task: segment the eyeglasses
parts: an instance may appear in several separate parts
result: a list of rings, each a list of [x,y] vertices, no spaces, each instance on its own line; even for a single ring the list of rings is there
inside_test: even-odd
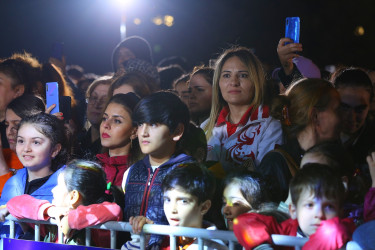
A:
[[[107,99],[107,96],[103,96],[102,98],[99,98],[95,96],[90,96],[90,97],[86,99],[86,103],[92,105],[101,105],[105,103]]]

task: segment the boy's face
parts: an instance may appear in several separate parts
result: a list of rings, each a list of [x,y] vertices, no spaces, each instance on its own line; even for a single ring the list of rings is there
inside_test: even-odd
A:
[[[138,126],[137,134],[141,150],[143,154],[146,154],[153,158],[162,159],[166,157],[168,158],[174,153],[177,139],[175,133],[171,133],[167,125],[161,124],[155,124],[143,123]]]
[[[168,221],[171,226],[177,226],[190,227],[201,228],[202,226],[203,215],[207,212],[211,204],[209,200],[202,203],[198,205],[198,198],[195,196],[188,193],[184,192],[182,188],[174,188],[164,192],[163,198],[164,202],[164,211]],[[209,203],[208,209],[207,207],[207,203]]]
[[[325,197],[321,198],[317,198],[314,193],[310,190],[304,190],[301,194],[296,206],[292,205],[291,211],[292,217],[296,217],[298,221],[300,227],[304,234],[309,237],[316,231],[320,224],[324,220],[331,219],[339,215],[339,204],[337,200],[330,200]]]

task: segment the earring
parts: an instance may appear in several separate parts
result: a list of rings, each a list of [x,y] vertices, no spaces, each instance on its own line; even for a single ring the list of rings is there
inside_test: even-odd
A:
[[[130,149],[132,149],[132,143],[133,139],[131,138],[130,137],[131,142],[130,145]]]

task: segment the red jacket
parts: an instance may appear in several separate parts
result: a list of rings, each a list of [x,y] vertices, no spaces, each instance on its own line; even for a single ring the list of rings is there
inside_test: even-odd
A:
[[[247,213],[239,216],[234,223],[233,228],[235,234],[240,244],[247,249],[251,249],[264,243],[273,244],[271,237],[272,234],[277,234],[293,236],[297,236],[298,224],[298,220],[289,219],[279,224],[274,217],[253,213]],[[309,241],[304,245],[303,249],[337,249],[342,247],[347,242],[351,240],[351,236],[355,228],[353,221],[349,219],[340,219],[336,216],[335,218],[323,221],[320,226],[314,234],[310,236]],[[280,247],[276,249],[294,249],[292,248]]]
[[[129,167],[128,162],[129,156],[127,155],[110,157],[107,152],[103,154],[97,154],[96,156],[100,162],[107,177],[107,183],[111,182],[112,184],[116,186],[121,187],[123,177],[124,173]]]

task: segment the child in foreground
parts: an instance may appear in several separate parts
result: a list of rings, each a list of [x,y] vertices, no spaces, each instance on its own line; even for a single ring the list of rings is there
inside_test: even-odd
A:
[[[264,191],[263,182],[257,174],[249,172],[239,172],[228,175],[224,180],[223,203],[222,211],[225,221],[228,230],[233,230],[233,220],[238,216],[251,210],[258,210],[262,203],[266,201],[266,196]]]
[[[23,195],[12,198],[7,204],[5,209],[16,218],[20,219],[27,218],[35,220],[46,220],[53,218],[57,220],[58,226],[62,228],[64,235],[64,243],[74,245],[84,245],[85,241],[85,231],[80,229],[109,221],[120,221],[122,218],[122,211],[120,206],[111,202],[117,199],[105,193],[107,187],[105,174],[101,167],[96,163],[88,161],[77,160],[70,163],[65,167],[58,177],[57,185],[52,189],[53,197],[52,203],[46,200],[37,199],[29,195]],[[95,246],[109,247],[110,238],[109,231],[96,230],[92,230],[92,237]],[[57,242],[57,227],[48,225],[44,228],[45,236],[44,240],[48,242]],[[111,191],[114,196],[122,197],[121,192],[112,186]],[[72,227],[79,230],[71,230]]]
[[[216,230],[215,225],[203,220],[203,216],[207,213],[210,208],[215,190],[215,180],[209,171],[203,166],[197,163],[180,164],[179,166],[166,175],[162,183],[163,197],[164,202],[163,209],[170,226],[201,228],[209,230]],[[177,237],[177,249],[198,249],[198,242],[197,238]],[[154,222],[144,217],[141,216],[132,218],[131,223],[135,232],[140,232],[144,224],[153,224]],[[221,241],[207,240],[203,240],[203,249],[228,249]],[[161,245],[161,249],[170,249],[170,242],[169,237],[165,237]]]
[[[326,165],[311,163],[304,166],[295,176],[291,181],[290,188],[292,203],[290,206],[290,212],[292,219],[287,220],[279,224],[273,217],[252,213],[240,215],[234,223],[234,232],[240,243],[247,249],[253,248],[264,243],[272,244],[271,235],[278,234],[310,238],[304,247],[308,249],[337,249],[343,246],[350,238],[355,226],[353,222],[349,219],[341,219],[340,215],[344,199],[345,191],[343,184],[340,177]]]
[[[168,92],[158,92],[144,98],[138,103],[133,112],[132,119],[134,124],[138,126],[137,135],[142,153],[146,155],[143,160],[138,161],[125,172],[122,185],[125,195],[124,221],[128,221],[132,216],[144,216],[158,224],[168,225],[163,209],[163,193],[161,187],[161,183],[167,173],[182,163],[191,162],[193,158],[182,153],[180,147],[181,142],[187,131],[189,124],[189,112],[187,107],[175,94]],[[149,244],[160,244],[162,237],[152,235]]]

